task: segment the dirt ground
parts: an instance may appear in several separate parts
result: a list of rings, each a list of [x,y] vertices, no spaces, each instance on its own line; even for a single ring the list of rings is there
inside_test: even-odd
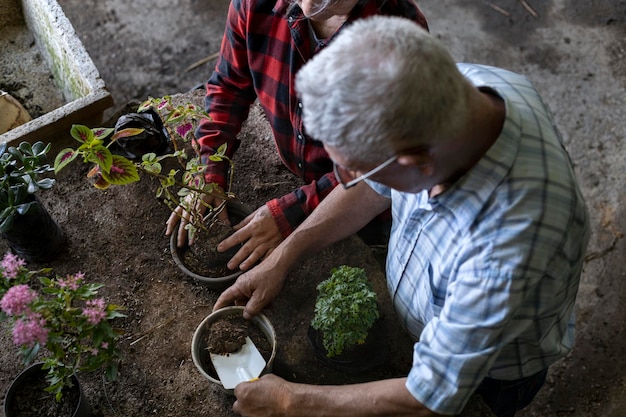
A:
[[[623,416],[626,408],[626,298],[623,233],[626,227],[624,170],[626,126],[626,0],[578,0],[465,2],[460,0],[418,1],[428,18],[432,32],[451,48],[456,60],[501,66],[526,74],[535,83],[553,112],[574,162],[591,213],[593,232],[578,298],[578,330],[575,350],[550,370],[548,380],[534,404],[519,415],[523,417]],[[83,271],[88,278],[107,284],[103,291],[112,301],[126,306],[128,317],[120,323],[125,331],[119,382],[105,384],[97,374],[80,377],[97,416],[171,416],[190,415],[231,416],[232,399],[203,379],[191,362],[190,345],[194,329],[210,311],[218,294],[181,275],[170,257],[168,239],[163,235],[169,211],[155,200],[150,180],[104,192],[91,188],[85,179],[86,167],[58,175],[58,184],[41,198],[69,236],[68,249],[51,265],[61,274]],[[214,61],[189,68],[219,49],[228,0],[168,0],[59,0],[118,104],[106,113],[105,119],[114,118],[116,109],[130,100],[186,91],[207,79]],[[364,266],[375,284],[393,335],[391,361],[383,371],[362,376],[368,378],[403,375],[410,363],[410,343],[398,329],[385,297],[384,277],[369,248],[353,237],[308,260],[292,274],[283,294],[266,313],[277,329],[280,346],[276,372],[297,381],[321,383],[347,383],[355,380],[317,364],[307,345],[306,330],[313,310],[314,286],[335,266],[347,264]],[[297,181],[287,172],[275,155],[271,138],[260,116],[255,113],[241,137],[245,144],[237,154],[236,192],[243,201],[254,207],[291,190]],[[7,335],[0,336],[0,389],[2,393],[20,368]]]

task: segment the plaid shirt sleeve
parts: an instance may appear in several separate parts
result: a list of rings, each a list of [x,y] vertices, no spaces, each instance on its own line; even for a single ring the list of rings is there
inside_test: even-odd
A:
[[[201,161],[208,166],[205,176],[207,182],[214,182],[225,188],[228,166],[226,162],[214,162],[207,160],[222,144],[227,143],[226,155],[232,158],[239,145],[237,135],[240,131],[242,124],[248,116],[250,107],[256,98],[248,63],[245,33],[245,28],[246,17],[238,6],[242,2],[232,2],[229,8],[225,33],[222,41],[221,50],[214,72],[206,84],[205,108],[212,120],[202,122],[195,133],[200,146]]]

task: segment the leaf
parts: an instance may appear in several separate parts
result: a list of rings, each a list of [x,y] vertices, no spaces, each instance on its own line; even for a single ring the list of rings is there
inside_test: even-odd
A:
[[[116,381],[118,372],[117,371],[117,365],[113,362],[106,370],[106,371],[105,375],[108,381]]]
[[[37,184],[40,189],[46,190],[52,188],[56,181],[52,178],[44,178],[44,179],[37,181]]]
[[[35,343],[35,345],[29,348],[26,348],[22,350],[23,360],[24,364],[28,364],[34,360],[38,353],[40,348],[40,344],[39,343]]]
[[[176,124],[182,121],[185,117],[185,113],[179,110],[175,110],[175,111],[171,113],[166,122],[168,124]]]
[[[27,142],[21,142],[18,146],[19,151],[20,151],[24,154],[28,155],[32,155],[33,153],[31,144]]]
[[[5,233],[11,230],[14,220],[14,216],[12,207],[6,207],[0,214],[0,219],[3,219],[0,223],[0,232]]]
[[[91,142],[94,138],[94,134],[91,129],[86,126],[82,125],[78,125],[74,124],[70,131],[71,136],[76,140],[81,143],[87,143]]]
[[[128,159],[118,155],[112,155],[112,163],[109,172],[101,172],[102,178],[109,183],[115,185],[123,185],[138,181],[140,178],[136,166]]]
[[[49,151],[51,147],[51,143],[48,143],[47,145],[40,141],[35,142],[32,146],[33,155],[39,157],[46,156]]]
[[[102,175],[99,175],[97,180],[94,183],[94,187],[101,190],[108,189],[111,184],[102,177]]]
[[[99,127],[101,128],[93,128],[91,129],[94,135],[95,139],[102,140],[104,139],[111,134],[114,130],[113,128],[105,128]]]
[[[32,202],[21,204],[16,206],[16,210],[18,214],[23,215],[27,213],[34,205],[39,204],[35,201],[32,201]]]
[[[87,156],[87,161],[94,163],[100,167],[103,172],[108,172],[111,168],[113,161],[113,156],[110,150],[106,147],[102,145],[98,145],[91,150]]]
[[[150,98],[140,104],[137,110],[139,113],[144,112],[148,110],[152,107],[152,99]]]
[[[144,132],[146,130],[142,128],[126,128],[115,133],[111,139],[112,143],[113,142],[122,138],[130,137],[138,135]]]
[[[142,165],[143,169],[147,171],[155,174],[159,174],[162,170],[162,165],[158,162],[143,162]]]
[[[79,154],[71,148],[66,148],[57,154],[54,164],[54,170],[55,174],[57,173],[75,159]]]
[[[183,139],[187,137],[190,131],[191,132],[193,128],[193,124],[189,122],[190,123],[185,123],[178,126],[176,129],[177,134],[183,138]]]

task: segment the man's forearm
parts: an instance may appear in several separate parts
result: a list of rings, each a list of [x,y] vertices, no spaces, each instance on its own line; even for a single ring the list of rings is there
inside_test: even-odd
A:
[[[345,190],[340,186],[336,187],[320,204],[311,214],[291,235],[287,237],[272,255],[278,256],[289,260],[292,265],[304,257],[315,253],[329,245],[345,238],[357,232],[377,215],[389,207],[390,201],[384,197],[379,195],[366,184],[362,183],[351,189]]]
[[[330,417],[345,416],[376,417],[389,416],[400,417],[404,416],[417,417],[425,417],[438,416],[414,398],[405,387],[405,378],[398,378],[359,384],[336,386],[317,386],[298,384],[290,385],[287,391],[288,398],[286,402],[289,408],[287,415],[303,417],[308,416]]]

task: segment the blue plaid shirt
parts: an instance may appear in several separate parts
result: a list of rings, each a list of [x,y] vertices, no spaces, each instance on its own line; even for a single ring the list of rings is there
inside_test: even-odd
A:
[[[547,109],[531,84],[525,77],[500,69],[480,65],[458,64],[459,69],[476,87],[490,87],[506,101],[506,119],[501,135],[475,167],[444,193],[430,199],[426,191],[416,194],[402,193],[372,182],[367,182],[380,193],[392,199],[393,222],[387,261],[388,288],[400,320],[415,340],[413,362],[405,387],[430,410],[445,414],[459,414],[484,377],[513,380],[537,373],[568,353],[573,345],[575,300],[589,233],[588,214],[567,153]]]

